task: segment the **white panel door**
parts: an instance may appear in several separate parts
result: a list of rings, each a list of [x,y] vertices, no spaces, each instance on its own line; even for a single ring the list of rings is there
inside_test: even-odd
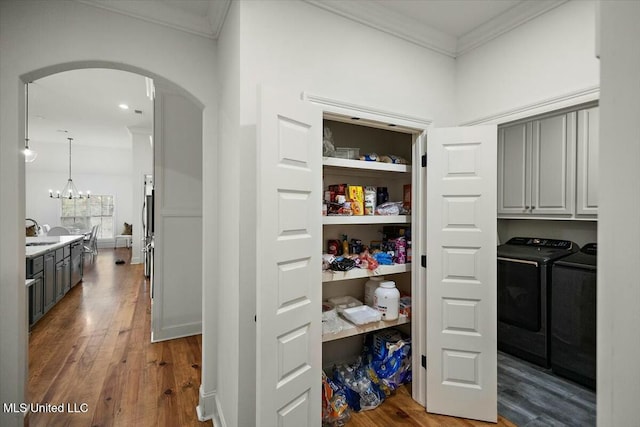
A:
[[[154,154],[154,254],[152,278],[152,342],[161,341],[202,333],[202,260],[200,254],[202,240],[202,106],[188,94],[174,86],[155,81],[153,150]]]
[[[256,425],[261,426],[320,426],[321,420],[321,253],[322,119],[321,112],[314,107],[294,98],[289,99],[276,92],[263,87],[260,94],[257,130],[258,142],[257,167],[258,220],[257,269],[257,392]]]
[[[436,413],[495,422],[497,418],[497,385],[496,232],[496,143],[497,130],[495,126],[436,129],[428,133],[427,148],[427,316],[427,411]]]

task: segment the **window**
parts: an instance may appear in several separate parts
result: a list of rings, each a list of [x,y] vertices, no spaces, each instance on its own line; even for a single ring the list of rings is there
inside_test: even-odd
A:
[[[93,195],[89,198],[81,199],[61,199],[61,224],[64,226],[76,226],[82,228],[90,229],[95,225],[99,225],[98,238],[114,238],[114,219],[113,215],[114,209],[113,196],[109,195]]]

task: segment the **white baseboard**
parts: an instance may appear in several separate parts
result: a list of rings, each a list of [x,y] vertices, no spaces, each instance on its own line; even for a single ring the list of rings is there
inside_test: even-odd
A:
[[[197,323],[186,324],[175,326],[170,327],[166,327],[156,331],[152,331],[151,342],[157,342],[180,338],[196,335],[202,334],[202,322],[195,322]]]
[[[201,384],[199,391],[199,404],[196,408],[199,421],[213,420],[214,427],[226,427],[227,425],[223,415],[219,399],[217,393],[214,391],[205,393]]]

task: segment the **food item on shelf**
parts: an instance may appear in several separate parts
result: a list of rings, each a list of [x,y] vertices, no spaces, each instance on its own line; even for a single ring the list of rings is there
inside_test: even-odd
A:
[[[327,251],[327,253],[334,255],[338,255],[340,250],[341,245],[340,241],[335,239],[330,239],[332,240],[328,240]]]
[[[400,297],[399,304],[399,314],[410,319],[411,317],[411,297],[405,295]]]
[[[360,160],[365,161],[369,161],[378,162],[380,161],[380,157],[375,153],[368,153],[361,156],[360,155]]]
[[[327,334],[331,333],[334,334],[340,332],[342,329],[342,325],[338,317],[338,313],[336,307],[332,302],[324,301],[322,304],[322,333]]]
[[[365,347],[363,353],[367,376],[377,388],[384,392],[387,397],[402,384],[406,383],[411,381],[411,343],[410,338],[403,336],[400,332],[393,329],[387,329],[368,334],[365,340]]]
[[[380,161],[385,163],[398,164],[408,164],[407,160],[399,156],[393,155],[384,155],[380,157]]]
[[[385,281],[380,283],[374,294],[374,305],[377,310],[381,312],[382,316],[382,320],[389,321],[398,319],[399,315],[399,302],[400,294],[393,281]]]
[[[387,202],[389,197],[387,187],[377,187],[376,194],[376,204],[377,206],[382,205],[382,204]]]
[[[348,296],[340,296],[329,298],[328,301],[334,305],[336,310],[340,314],[346,309],[364,305],[361,301],[353,297],[346,295]]]
[[[401,208],[402,202],[386,202],[381,204],[376,207],[375,211],[376,215],[401,215]]]
[[[403,187],[403,207],[409,214],[411,211],[411,184],[405,184]]]
[[[323,370],[322,375],[322,419],[323,427],[339,427],[344,425],[349,421],[351,414],[347,401],[344,387],[338,384],[327,376]]]
[[[354,215],[364,215],[364,194],[363,187],[358,185],[347,185],[347,196],[348,200],[351,204],[351,208]]]
[[[364,215],[375,215],[376,199],[376,188],[371,186],[366,186],[364,190]]]
[[[383,276],[377,277],[371,277],[365,284],[364,299],[364,303],[372,308],[374,305],[374,295],[375,291],[381,282],[385,280]]]

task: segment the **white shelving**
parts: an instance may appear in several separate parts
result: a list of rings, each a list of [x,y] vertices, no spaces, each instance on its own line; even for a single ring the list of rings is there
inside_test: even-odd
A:
[[[409,323],[411,322],[410,318],[401,315],[398,319],[390,321],[384,321],[374,322],[363,325],[353,325],[353,328],[344,329],[337,333],[331,333],[323,334],[322,341],[326,342],[340,339],[371,332],[378,330],[397,326]]]
[[[352,216],[330,215],[328,216],[323,216],[323,225],[345,225],[368,224],[407,224],[411,223],[411,215],[360,215]]]
[[[322,274],[322,283],[342,280],[346,280],[382,276],[407,272],[411,271],[411,263],[405,264],[380,265],[377,270],[377,274],[370,270],[357,268],[344,272],[340,272],[324,271]]]
[[[347,159],[331,157],[323,157],[323,166],[325,167],[342,168],[350,170],[356,169],[362,171],[392,172],[401,173],[411,173],[412,167],[408,165],[387,163]]]

